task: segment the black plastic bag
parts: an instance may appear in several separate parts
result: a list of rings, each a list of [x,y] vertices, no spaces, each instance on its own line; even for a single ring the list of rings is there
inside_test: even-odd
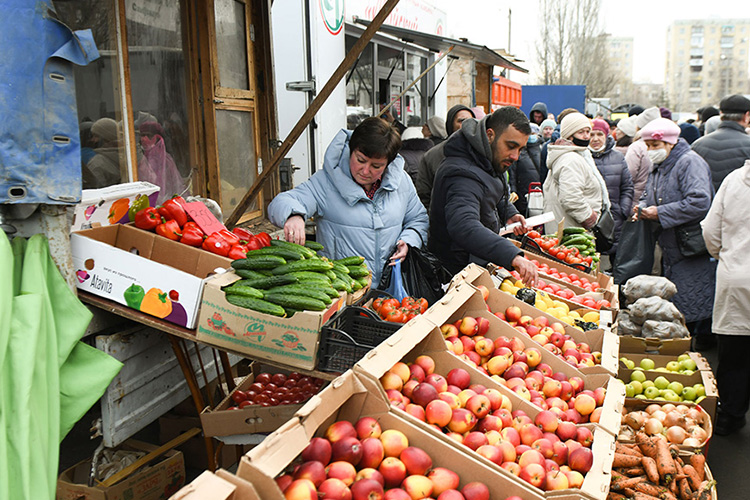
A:
[[[452,275],[446,270],[435,256],[429,252],[416,247],[409,246],[409,250],[405,259],[401,264],[402,281],[405,289],[410,296],[417,298],[423,297],[431,305],[444,295],[443,285],[450,282]],[[387,290],[390,285],[393,267],[388,262],[384,267],[378,289]]]
[[[613,268],[614,283],[622,285],[630,278],[643,274],[651,274],[654,262],[654,253],[657,237],[653,222],[639,218],[635,221],[629,219],[624,222]]]

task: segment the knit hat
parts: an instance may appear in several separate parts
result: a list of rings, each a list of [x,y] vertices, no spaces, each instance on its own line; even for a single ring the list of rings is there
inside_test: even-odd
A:
[[[455,131],[453,128],[453,122],[455,121],[455,117],[459,112],[463,110],[467,111],[475,118],[477,118],[471,108],[462,104],[458,104],[450,108],[447,114],[446,121],[446,129],[447,135],[451,135]]]
[[[659,107],[660,115],[663,119],[664,118],[672,120],[672,114],[670,110],[664,107]]]
[[[555,121],[551,119],[545,119],[540,125],[540,129],[543,131],[545,127],[550,127],[554,129],[557,125]]]
[[[444,140],[447,136],[445,121],[441,117],[437,116],[433,116],[427,120],[426,126],[427,125],[432,135],[437,137]]]
[[[636,132],[636,123],[635,125],[636,117],[634,116],[630,116],[619,120],[616,127],[620,130],[626,135],[630,137],[635,136]]]
[[[577,112],[568,114],[564,117],[561,123],[561,138],[568,139],[580,130],[587,127],[591,127],[591,122],[585,115]]]
[[[643,129],[647,124],[656,119],[660,118],[660,112],[658,107],[652,107],[645,110],[639,114],[635,122],[638,129]]]
[[[424,138],[422,131],[422,126],[413,126],[411,127],[407,127],[404,131],[401,136],[402,141],[418,138]]]
[[[681,130],[680,137],[684,138],[690,145],[701,136],[698,128],[694,125],[689,123],[683,123],[679,125]]]
[[[676,144],[679,138],[681,131],[680,127],[670,120],[665,118],[657,118],[646,125],[641,131],[641,136],[643,140],[657,140],[672,144]]]
[[[719,116],[719,111],[713,106],[708,106],[703,108],[700,114],[700,120],[704,123],[708,121],[712,116]]]
[[[110,118],[105,117],[94,122],[91,128],[91,133],[101,138],[106,143],[118,141],[118,126],[116,121]]]
[[[636,116],[643,112],[644,110],[645,109],[641,106],[639,105],[635,105],[628,109],[628,116]]]
[[[594,130],[598,130],[602,132],[606,135],[609,135],[610,131],[610,129],[609,124],[605,121],[601,119],[595,119],[591,121],[592,125],[592,131]]]
[[[721,119],[719,115],[714,115],[709,118],[705,123],[704,131],[704,135],[707,135],[715,131],[721,123]]]

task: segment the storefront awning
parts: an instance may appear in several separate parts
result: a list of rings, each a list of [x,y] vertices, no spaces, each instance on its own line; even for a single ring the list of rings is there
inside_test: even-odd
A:
[[[444,51],[453,46],[452,55],[473,60],[482,63],[527,73],[528,71],[505,58],[496,52],[483,45],[472,44],[471,42],[446,37],[383,24],[378,31],[411,43],[436,51]],[[370,21],[358,17],[354,22],[369,27]]]

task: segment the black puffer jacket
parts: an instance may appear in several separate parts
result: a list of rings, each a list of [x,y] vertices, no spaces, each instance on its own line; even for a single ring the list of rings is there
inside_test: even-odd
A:
[[[499,176],[492,167],[490,147],[485,130],[486,117],[478,122],[472,119],[465,121],[460,131],[452,135],[444,144],[445,157],[438,170],[435,178],[430,209],[430,229],[428,247],[450,272],[455,274],[472,261],[484,265],[489,261],[512,270],[512,259],[522,252],[509,241],[497,234],[508,219],[519,212],[507,201],[508,191],[504,175]]]
[[[402,142],[402,147],[399,153],[405,160],[404,170],[408,173],[411,178],[413,183],[416,185],[417,181],[417,175],[419,164],[426,152],[432,148],[435,145],[431,139],[427,138],[414,138],[412,139],[408,139]]]
[[[521,151],[518,160],[511,165],[510,177],[514,181],[511,190],[516,192],[519,197],[515,204],[516,209],[522,214],[526,215],[527,203],[526,196],[529,190],[529,184],[533,182],[541,182],[540,177],[540,168],[541,140],[535,143],[528,143]]]
[[[604,150],[600,152],[591,152],[595,163],[606,184],[611,206],[610,210],[615,222],[615,242],[608,254],[616,253],[622,226],[625,220],[630,216],[633,204],[634,186],[624,155],[618,151],[614,149],[615,141],[612,136],[608,136]]]
[[[732,121],[722,121],[716,131],[697,140],[692,145],[692,149],[700,155],[709,165],[711,172],[714,189],[717,192],[725,177],[731,172],[743,166],[745,160],[750,159],[750,137],[739,123]]]

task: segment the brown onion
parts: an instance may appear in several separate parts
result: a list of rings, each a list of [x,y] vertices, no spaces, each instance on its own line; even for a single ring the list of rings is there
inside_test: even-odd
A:
[[[662,406],[662,411],[665,411],[663,412],[668,413],[675,410],[676,408],[677,407],[673,404],[671,403],[667,403],[663,405]]]
[[[693,419],[696,423],[701,424],[705,421],[705,413],[697,408],[693,407],[694,408],[690,408],[686,416]]]
[[[675,410],[672,410],[666,414],[665,418],[663,422],[666,427],[671,427],[677,425],[681,427],[685,427],[686,421],[685,423],[685,418],[682,414]]]
[[[626,415],[623,421],[632,429],[637,430],[641,429],[645,423],[647,419],[646,415],[641,412],[632,412]]]
[[[678,444],[682,444],[688,436],[687,432],[681,427],[675,425],[670,427],[666,431],[666,436],[668,441],[672,443]]]
[[[688,437],[682,442],[682,446],[694,447],[698,447],[701,445],[701,441],[693,437]]]
[[[644,431],[649,435],[654,435],[662,433],[664,428],[662,423],[654,417],[647,419],[644,425]]]
[[[656,411],[662,410],[662,406],[658,404],[654,403],[647,406],[645,410],[649,415],[651,415]]]
[[[658,411],[654,411],[651,415],[651,418],[655,418],[661,422],[663,423],[666,417],[666,412],[665,412],[661,410],[656,410]]]
[[[678,407],[677,405],[677,410],[686,415],[691,409],[691,407],[686,405],[679,405]]]
[[[688,429],[688,433],[690,437],[693,437],[699,440],[699,442],[703,442],[707,439],[708,435],[707,431],[701,427],[696,425]]]

